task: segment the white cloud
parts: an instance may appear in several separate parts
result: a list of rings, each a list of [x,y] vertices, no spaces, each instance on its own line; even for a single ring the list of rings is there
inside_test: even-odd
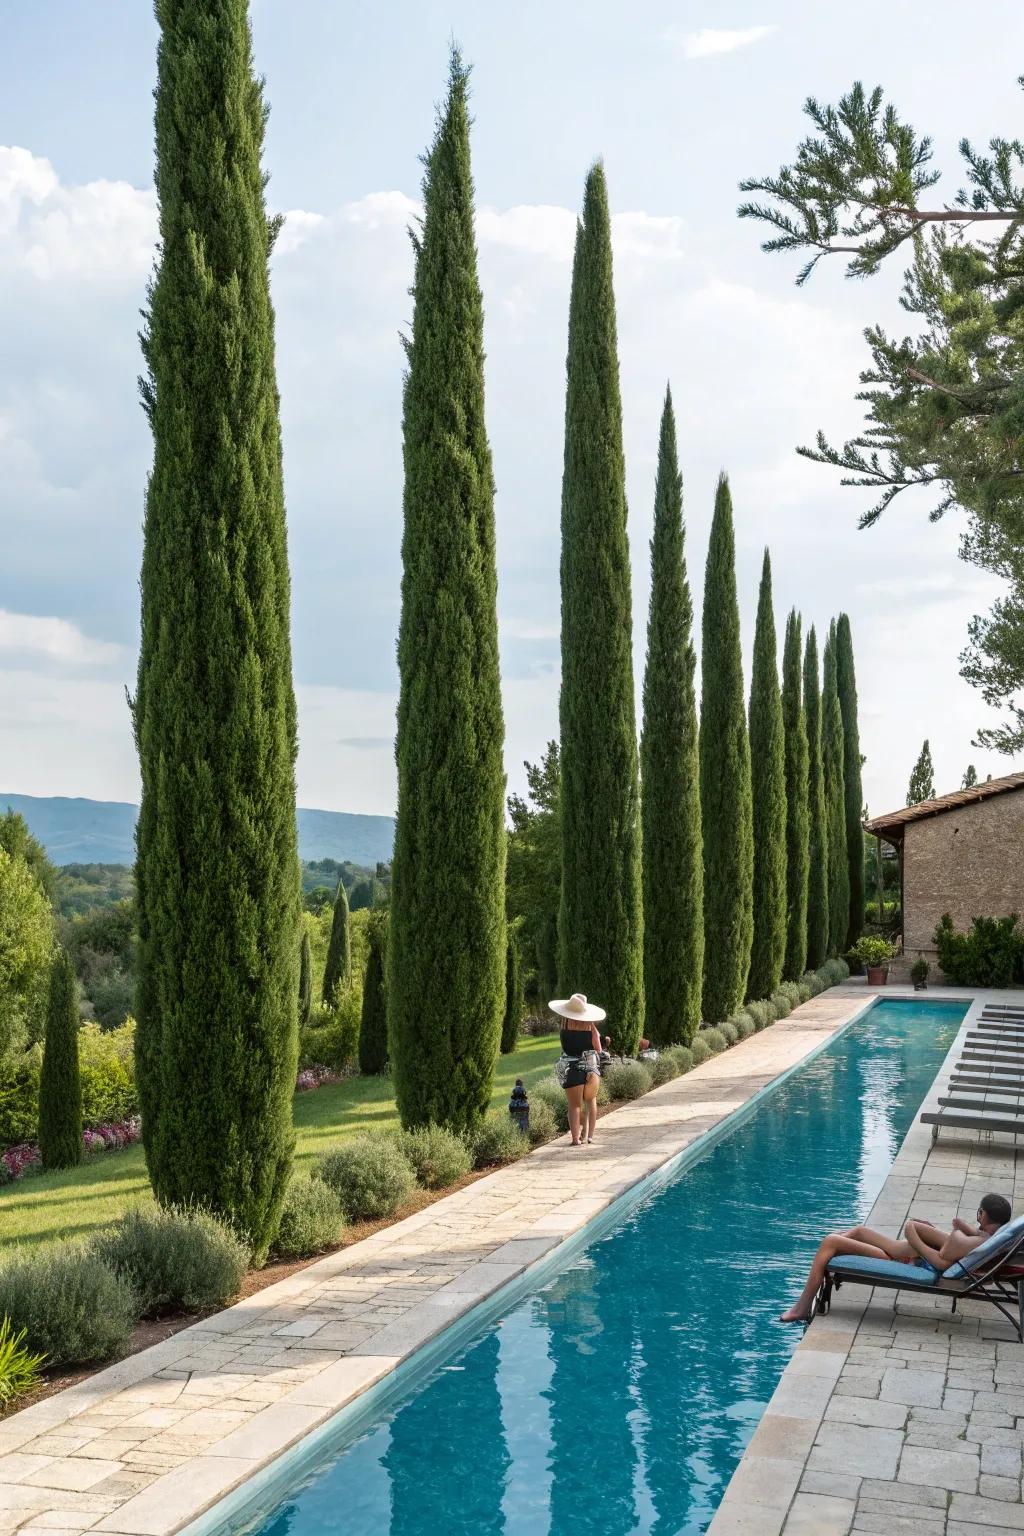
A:
[[[481,244],[489,243],[514,251],[560,261],[571,260],[575,240],[576,214],[567,208],[549,205],[518,205],[505,210],[484,206],[477,210],[476,233]]]
[[[613,251],[617,262],[679,262],[686,254],[683,243],[684,220],[675,216],[657,216],[642,212],[625,212],[612,217]]]
[[[299,209],[287,211],[284,217],[284,224],[279,234],[274,248],[275,254],[286,255],[298,250],[326,222],[323,215]]]
[[[157,230],[155,193],[152,188],[140,190],[122,181],[98,180],[78,186],[62,186],[50,162],[20,147],[0,146],[0,263],[23,268],[42,281],[66,274],[95,277],[114,277],[144,273],[152,263]]]
[[[421,215],[422,209],[420,202],[397,190],[370,193],[346,205],[342,211],[343,221],[373,230],[383,227],[407,226]]]
[[[729,53],[760,41],[776,32],[779,26],[773,24],[755,26],[739,29],[704,28],[697,31],[687,31],[677,27],[670,27],[666,34],[668,40],[682,46],[686,59],[696,59]]]
[[[110,664],[126,654],[121,646],[87,636],[74,624],[63,618],[26,615],[0,609],[0,653],[24,653],[74,667]]]

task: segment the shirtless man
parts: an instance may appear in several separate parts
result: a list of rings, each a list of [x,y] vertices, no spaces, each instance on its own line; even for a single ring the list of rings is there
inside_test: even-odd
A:
[[[987,1194],[981,1199],[975,1227],[959,1218],[954,1218],[951,1233],[944,1232],[923,1218],[908,1218],[904,1228],[904,1240],[894,1239],[865,1227],[857,1227],[827,1236],[819,1247],[800,1298],[779,1318],[784,1322],[803,1322],[809,1319],[814,1298],[823,1279],[828,1262],[837,1255],[850,1254],[914,1264],[922,1261],[939,1272],[944,1272],[1011,1219],[1010,1203],[1000,1194]]]

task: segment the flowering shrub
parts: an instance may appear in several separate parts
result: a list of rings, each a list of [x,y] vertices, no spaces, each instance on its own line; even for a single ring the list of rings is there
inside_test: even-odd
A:
[[[83,1131],[83,1150],[86,1155],[113,1150],[120,1150],[132,1145],[140,1139],[141,1125],[138,1115],[120,1122],[105,1124]],[[25,1175],[39,1171],[42,1165],[38,1146],[34,1143],[25,1142],[8,1149],[0,1155],[0,1184],[8,1183]]]
[[[325,1085],[340,1082],[345,1074],[340,1073],[323,1064],[311,1064],[297,1073],[295,1088],[297,1092],[311,1091]]]
[[[22,1143],[8,1149],[0,1156],[0,1160],[6,1168],[11,1180],[17,1179],[26,1173],[38,1170],[41,1166],[41,1158],[38,1147],[33,1143]]]

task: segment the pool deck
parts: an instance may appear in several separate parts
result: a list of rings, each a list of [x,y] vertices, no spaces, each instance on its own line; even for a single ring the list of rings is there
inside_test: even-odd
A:
[[[570,1151],[564,1137],[414,1215],[107,1369],[0,1422],[0,1536],[13,1531],[79,1536],[88,1529],[134,1536],[166,1536],[183,1529],[390,1373],[448,1326],[546,1258],[641,1181],[672,1160],[834,1036],[873,996],[861,982],[830,989],[761,1033],[601,1120],[594,1146]]]
[[[707,1536],[868,1536],[1011,1536],[1024,1532],[1021,1477],[1024,1442],[1024,1347],[992,1307],[968,1302],[951,1315],[948,1302],[847,1286],[834,1297],[830,1315],[816,1319],[805,1332],[729,1485]],[[933,1147],[930,1128],[914,1119],[867,1223],[895,1234],[911,1211],[947,1226],[955,1213],[973,1221],[980,1196],[994,1190],[1010,1196],[1016,1213],[1024,1201],[1024,1164],[1009,1136],[985,1143],[977,1132],[949,1131]],[[1022,994],[975,990],[975,1002],[925,1102],[933,1108],[967,1028],[987,1001],[1022,1001]],[[951,995],[929,988],[929,999]],[[905,994],[908,989],[891,987],[887,995]]]

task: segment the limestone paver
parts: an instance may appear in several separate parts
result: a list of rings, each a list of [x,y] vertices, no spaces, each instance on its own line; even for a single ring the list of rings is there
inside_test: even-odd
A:
[[[775,1506],[756,1528],[766,1536],[801,1536],[808,1532],[924,1536],[1020,1536],[1024,1531],[1021,1476],[1024,1441],[1024,1348],[992,1307],[967,1302],[951,1314],[948,1301],[847,1287],[836,1294],[830,1315],[814,1320],[796,1349],[709,1529],[708,1536],[740,1536],[747,1530],[735,1492],[756,1485],[764,1465],[770,1486],[778,1487],[778,1461],[788,1460],[795,1493],[785,1510]],[[868,1224],[896,1232],[911,1211],[947,1225],[954,1214],[973,1220],[980,1195],[991,1189],[1007,1193],[1017,1212],[1024,1203],[1024,1164],[1007,1138],[992,1139],[957,1130],[932,1145],[930,1129],[915,1122],[902,1144]],[[959,1054],[964,1034],[988,1000],[1022,1000],[1022,993],[979,992],[925,1102],[933,1106]],[[805,1420],[803,1437],[788,1432],[796,1412]],[[820,1360],[831,1362],[831,1374],[821,1375]]]
[[[668,1162],[827,1040],[871,999],[864,986],[849,985],[821,994],[775,1025],[601,1121],[595,1145],[567,1154],[564,1138],[346,1250],[328,1256],[298,1273],[53,1397],[0,1422],[0,1531],[106,1531],[131,1536],[171,1536],[391,1371],[407,1356],[551,1252],[653,1171]],[[750,1499],[775,1524],[741,1523],[745,1532],[775,1531],[794,1497],[805,1457],[845,1356],[846,1340],[837,1335],[834,1348],[816,1351],[788,1425],[766,1426],[760,1480]],[[826,1506],[851,1495],[824,1490]],[[1024,1394],[1024,1385],[1005,1380],[1004,1392]],[[861,1434],[899,1432],[862,1425]],[[1003,1461],[988,1476],[1003,1477]]]

